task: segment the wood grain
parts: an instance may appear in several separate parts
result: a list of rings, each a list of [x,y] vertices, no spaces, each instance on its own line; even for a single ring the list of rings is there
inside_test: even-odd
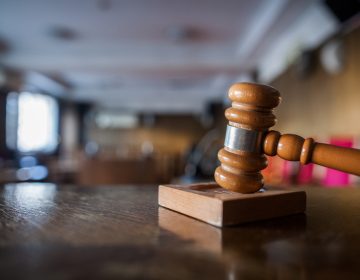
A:
[[[225,111],[225,115],[229,122],[226,132],[238,130],[237,134],[228,133],[240,143],[252,141],[250,142],[261,143],[254,149],[249,149],[247,145],[240,145],[240,146],[229,144],[226,139],[230,139],[225,136],[225,147],[219,151],[218,158],[221,164],[214,172],[215,181],[222,187],[228,190],[245,194],[258,192],[263,185],[263,177],[260,171],[267,167],[267,162],[263,154],[271,156],[277,155],[286,160],[295,161],[299,161],[303,164],[313,163],[353,174],[360,176],[360,150],[333,146],[316,142],[311,138],[304,139],[300,136],[293,134],[285,134],[281,135],[278,131],[269,131],[267,130],[277,122],[272,110],[280,103],[280,93],[275,89],[266,85],[247,83],[237,83],[230,87],[229,92],[229,97],[232,102],[232,106]],[[256,136],[246,137],[249,133],[254,131],[261,132]]]
[[[227,226],[290,215],[304,212],[306,208],[306,195],[304,191],[288,190],[265,190],[261,192],[250,194],[241,194],[225,190],[215,183],[202,183],[204,184],[180,185],[163,185],[159,186],[159,205],[219,227]]]
[[[100,186],[96,187],[62,186],[42,184],[13,184],[0,187],[0,279],[188,279],[290,279],[299,277],[305,279],[357,279],[360,272],[360,262],[358,255],[360,248],[360,189],[323,189],[312,187],[306,189],[308,202],[306,215],[299,215],[247,224],[237,227],[218,228],[173,212],[160,211],[157,205],[157,186]]]
[[[286,134],[282,135],[276,131],[270,131],[265,137],[263,147],[264,153],[270,156],[277,155],[286,160],[295,161],[299,161],[303,164],[313,163],[360,176],[360,150],[319,143],[317,143],[311,138],[305,139],[297,135],[291,134]]]
[[[231,107],[225,111],[225,116],[229,122],[229,126],[252,130],[260,131],[261,133],[265,132],[276,123],[276,118],[272,110],[281,102],[280,93],[275,89],[269,86],[251,83],[236,83],[230,87],[228,97],[232,102]],[[261,189],[263,185],[263,178],[260,171],[267,166],[267,161],[260,149],[255,152],[230,150],[226,147],[219,151],[218,157],[221,164],[215,171],[214,176],[215,180],[219,185],[228,190],[241,193],[254,193]]]

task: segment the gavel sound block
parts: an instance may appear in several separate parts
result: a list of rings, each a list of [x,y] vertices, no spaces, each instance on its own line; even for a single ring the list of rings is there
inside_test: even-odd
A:
[[[267,160],[265,155],[272,156],[277,155],[286,160],[299,161],[303,164],[313,163],[350,173],[360,176],[360,150],[339,147],[315,142],[312,138],[304,139],[300,136],[289,134],[282,135],[276,131],[267,131],[277,122],[272,110],[280,103],[280,93],[272,87],[258,84],[241,83],[232,85],[229,91],[229,97],[232,102],[232,106],[226,110],[225,115],[229,121],[226,134],[224,148],[219,151],[218,156],[221,164],[215,171],[215,184],[198,184],[183,186],[159,186],[159,205],[190,216],[217,226],[230,225],[304,212],[306,208],[306,195],[304,191],[290,190],[279,190],[263,188],[263,178],[260,171],[267,166]]]

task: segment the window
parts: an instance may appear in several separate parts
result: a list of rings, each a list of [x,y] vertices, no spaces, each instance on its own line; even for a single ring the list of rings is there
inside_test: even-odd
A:
[[[59,111],[58,104],[54,98],[46,95],[35,93],[23,92],[19,94],[12,93],[8,95],[7,104],[7,120],[6,124],[7,136],[7,146],[11,149],[15,149],[23,153],[41,152],[46,153],[50,153],[55,151],[58,143],[58,127]]]

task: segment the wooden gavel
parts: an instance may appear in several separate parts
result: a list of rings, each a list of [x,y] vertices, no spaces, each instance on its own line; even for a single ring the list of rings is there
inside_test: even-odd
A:
[[[276,131],[267,131],[277,122],[272,110],[279,104],[281,99],[278,91],[270,86],[247,83],[233,84],[229,90],[229,97],[232,101],[232,106],[225,111],[225,115],[229,122],[226,133],[224,148],[219,151],[218,155],[221,165],[215,171],[215,180],[222,187],[229,190],[242,193],[255,193],[263,187],[263,178],[260,171],[268,165],[265,155],[272,156],[277,155],[286,160],[298,161],[302,164],[313,163],[360,176],[360,150],[340,147],[316,142],[311,138],[305,139],[297,135],[289,134],[282,135]]]

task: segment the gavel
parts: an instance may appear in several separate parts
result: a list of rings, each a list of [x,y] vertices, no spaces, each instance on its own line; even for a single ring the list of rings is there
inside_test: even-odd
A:
[[[231,191],[242,193],[253,193],[259,191],[263,186],[263,177],[260,171],[267,167],[267,159],[265,155],[272,156],[277,155],[283,159],[291,161],[298,161],[302,164],[312,163],[360,176],[360,150],[335,146],[316,142],[311,138],[305,139],[295,134],[286,134],[282,135],[277,131],[268,131],[277,122],[272,110],[279,105],[281,98],[279,92],[272,87],[260,84],[246,83],[237,83],[230,87],[228,95],[233,105],[225,111],[225,116],[229,121],[226,132],[224,147],[219,151],[218,156],[221,164],[214,172],[215,181],[222,187]]]

